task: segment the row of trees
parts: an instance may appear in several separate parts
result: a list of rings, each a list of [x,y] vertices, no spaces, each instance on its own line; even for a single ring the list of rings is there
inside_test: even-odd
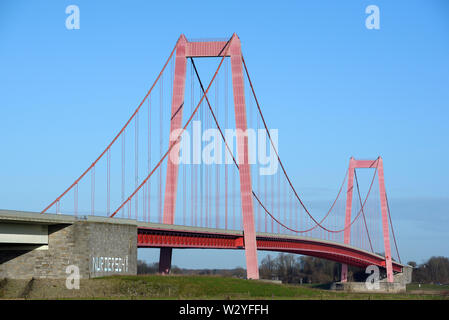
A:
[[[445,284],[449,284],[449,258],[439,256],[441,257],[431,257],[428,261],[423,263],[419,265],[413,261],[407,263],[414,268],[412,276],[412,281],[416,283],[428,283]]]
[[[308,256],[302,256],[281,253],[275,257],[268,255],[262,260],[259,267],[260,277],[264,279],[276,280],[280,280],[284,283],[328,283],[340,280],[341,270],[341,264],[327,260]],[[434,283],[449,284],[449,259],[445,257],[432,257],[426,262],[419,265],[412,261],[407,263],[414,268],[412,281],[416,283]],[[171,271],[174,274],[203,275],[218,275],[222,276],[243,278],[247,275],[245,268],[223,269],[182,269],[174,266]],[[348,276],[348,281],[364,281],[368,275],[364,269],[349,267]],[[137,267],[138,274],[154,274],[158,272],[158,263],[149,264],[139,260]],[[381,272],[381,278],[385,276],[384,272]]]
[[[326,283],[339,280],[340,275],[341,265],[327,260],[305,256],[301,256],[290,254],[279,254],[276,258],[270,255],[266,256],[262,261],[259,268],[261,278],[275,280],[280,280],[285,283]],[[244,268],[224,269],[184,269],[174,266],[170,269],[172,274],[196,275],[216,275],[241,278],[246,278],[246,271]],[[158,263],[147,264],[146,262],[139,260],[137,266],[137,274],[154,274],[158,273]]]
[[[174,265],[171,270],[171,274],[196,275],[218,275],[228,277],[246,278],[246,269],[239,267],[232,269],[186,269],[180,268]],[[137,274],[155,274],[159,272],[159,267],[158,263],[154,263],[148,264],[144,261],[138,260],[137,265]]]
[[[272,257],[271,255],[267,255],[261,262],[259,270],[260,272],[260,277],[265,279],[280,280],[284,283],[326,283],[340,280],[341,264],[326,260],[307,256],[299,256],[291,254],[281,254],[276,257]]]
[[[268,279],[279,279],[286,283],[299,283],[303,282],[310,283],[323,283],[339,281],[341,270],[341,264],[327,260],[306,256],[296,256],[289,254],[279,254],[275,259],[269,255],[261,261],[260,272],[261,277]],[[412,261],[406,263],[413,267],[412,282],[419,283],[449,284],[449,257],[432,257],[427,261],[419,265]],[[348,281],[364,281],[368,275],[364,269],[349,267],[348,276]],[[385,271],[381,270],[381,278],[385,277]]]

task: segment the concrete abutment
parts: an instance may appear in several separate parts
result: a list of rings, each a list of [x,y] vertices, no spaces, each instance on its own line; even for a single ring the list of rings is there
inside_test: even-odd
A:
[[[14,239],[14,234],[6,232],[2,233],[3,238],[0,244],[0,278],[22,279],[35,278],[47,278],[51,279],[66,278],[77,269],[81,278],[90,278],[109,275],[137,275],[137,225],[126,221],[119,223],[112,223],[103,221],[98,217],[97,221],[77,220],[71,222],[46,224],[42,222],[23,221],[18,223],[14,220],[15,232],[20,234],[20,224],[24,226],[23,230],[29,230],[31,225],[41,225],[43,230],[48,230],[48,243],[8,243],[8,238]],[[3,228],[10,227],[7,222],[1,221]],[[71,268],[66,268],[70,266],[76,266]]]

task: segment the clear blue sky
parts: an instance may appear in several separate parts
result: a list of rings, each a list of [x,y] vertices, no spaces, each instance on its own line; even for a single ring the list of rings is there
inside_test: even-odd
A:
[[[235,31],[242,40],[244,54],[270,127],[280,129],[280,148],[289,172],[304,197],[330,199],[338,187],[351,155],[357,158],[374,158],[380,155],[384,158],[386,181],[402,259],[422,262],[433,255],[449,255],[449,36],[449,1],[225,1],[11,1],[0,1],[0,137],[1,145],[0,176],[0,208],[39,211],[90,164],[139,103],[181,33],[191,38],[228,37]],[[244,264],[243,252],[175,251],[174,264],[185,267],[231,267]],[[80,7],[80,30],[67,30],[65,7],[74,3]],[[380,7],[380,30],[367,30],[365,8],[371,3]],[[139,252],[140,257],[155,260],[156,252]]]

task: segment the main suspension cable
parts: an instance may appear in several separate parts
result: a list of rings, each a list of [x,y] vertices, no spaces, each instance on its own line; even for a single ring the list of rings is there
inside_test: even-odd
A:
[[[291,188],[295,195],[295,196],[310,218],[323,229],[330,232],[333,232],[320,224],[311,214],[302,201],[292,183],[287,173],[278,153],[277,149],[276,149],[268,129],[266,122],[264,118],[253,86],[253,85],[244,59],[242,55],[242,60],[247,77],[258,109],[260,115],[266,131],[272,146],[280,165],[283,172]],[[360,214],[360,211],[357,216],[357,218]],[[289,230],[294,231],[289,228]],[[346,228],[342,230],[341,231],[345,230]],[[371,186],[370,189],[371,191]]]
[[[80,177],[73,182],[66,190],[51,203],[43,210],[42,209],[41,214],[44,213],[56,203],[82,179],[96,164],[111,147],[114,143],[125,130],[129,124],[136,115],[147,98],[150,94],[163,73],[165,69],[173,55],[177,47],[179,40],[179,38],[175,45],[163,67],[153,84],[150,88],[145,96],[134,112],[122,128],[105,149],[87,169],[82,173]]]
[[[110,217],[112,217],[129,201],[133,198],[133,197],[148,180],[152,175],[160,166],[170,152],[179,142],[183,133],[192,120],[194,116],[197,112],[199,108],[216,77],[222,65],[226,55],[224,54],[205,92],[202,96],[196,107],[186,123],[182,129],[181,129],[176,138],[171,141],[173,141],[166,152],[153,169],[142,182],[135,190],[114,212]],[[229,44],[226,48],[226,53],[229,49]],[[231,42],[229,40],[228,44]]]
[[[398,255],[398,259],[400,263],[402,263],[401,260],[399,253],[397,244],[395,235],[394,228],[392,222],[392,220],[390,212],[389,203],[386,191],[385,193],[387,205],[387,208],[390,224],[392,231],[393,238],[397,255]]]
[[[293,232],[298,233],[304,233],[313,230],[319,226],[321,228],[329,232],[334,232],[336,233],[344,231],[354,223],[360,215],[361,211],[360,210],[358,214],[350,224],[343,229],[337,231],[331,230],[321,225],[328,216],[332,210],[341,193],[343,186],[348,174],[348,170],[343,181],[340,187],[338,194],[331,207],[328,211],[324,218],[319,222],[312,217],[308,211],[307,212],[316,224],[312,227],[306,230],[296,230],[289,227],[284,224],[274,217],[266,208],[261,201],[253,189],[252,192],[254,197],[269,216],[280,225],[285,228]],[[203,86],[193,59],[191,57],[192,66],[193,66],[198,80],[203,92],[210,111],[213,117],[215,123],[218,129],[227,149],[231,156],[236,167],[239,171],[239,167],[235,158],[226,140],[222,130],[219,124],[209,100]],[[374,181],[375,172],[371,183],[370,190]],[[366,198],[362,207],[363,208],[369,195],[369,192]],[[261,116],[263,121],[266,129],[266,124],[264,120],[262,114]],[[302,207],[307,210],[304,206]],[[258,102],[256,101],[256,102],[258,106]],[[279,155],[278,157],[280,162]]]
[[[365,214],[362,206],[362,214],[366,231],[367,231],[367,234],[370,246],[372,252],[374,252],[370,236],[367,225]],[[354,168],[354,175],[356,183],[357,191],[360,204],[361,206],[362,204],[361,196],[360,191],[357,176],[356,170]]]

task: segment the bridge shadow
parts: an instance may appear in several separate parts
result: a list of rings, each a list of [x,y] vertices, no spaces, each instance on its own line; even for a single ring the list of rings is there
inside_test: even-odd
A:
[[[65,224],[58,224],[56,225],[48,225],[48,243],[46,244],[18,243],[0,243],[0,265],[4,264],[21,256],[32,252],[40,249],[48,253],[49,248],[50,250],[52,235],[68,226]]]

